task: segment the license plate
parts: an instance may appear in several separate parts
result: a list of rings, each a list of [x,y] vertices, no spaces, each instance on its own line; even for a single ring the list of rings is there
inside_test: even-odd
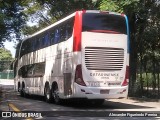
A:
[[[109,94],[109,90],[108,89],[106,90],[100,90],[100,94]]]

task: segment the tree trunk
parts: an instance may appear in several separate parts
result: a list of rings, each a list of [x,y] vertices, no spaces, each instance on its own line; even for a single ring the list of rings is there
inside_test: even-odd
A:
[[[153,92],[155,92],[156,84],[156,73],[155,75],[156,71],[156,65],[155,67],[156,63],[155,65],[156,62],[155,55],[154,51],[155,53],[154,48],[155,50],[155,44],[153,42],[152,50],[153,56],[152,57],[152,61],[153,73],[152,71],[153,78],[152,82]]]
[[[158,62],[157,61],[158,70],[157,74],[158,86],[157,84],[158,88],[158,99],[160,99],[160,78],[159,73],[160,75],[160,67]]]

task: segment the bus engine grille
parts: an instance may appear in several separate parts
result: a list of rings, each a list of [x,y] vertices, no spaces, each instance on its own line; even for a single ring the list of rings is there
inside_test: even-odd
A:
[[[124,58],[124,49],[120,48],[103,47],[85,47],[85,64],[88,70],[106,70],[110,71],[109,70],[113,71],[120,70],[123,68]]]

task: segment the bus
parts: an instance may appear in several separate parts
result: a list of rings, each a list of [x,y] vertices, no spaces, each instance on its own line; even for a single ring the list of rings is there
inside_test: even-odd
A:
[[[20,92],[20,96],[35,95],[39,95],[44,96],[46,101],[49,102],[53,101],[57,104],[60,104],[62,100],[74,98],[79,99],[85,99],[93,101],[99,104],[103,103],[105,99],[115,98],[115,99],[127,97],[128,93],[129,73],[129,33],[128,20],[126,15],[113,12],[94,10],[80,10],[82,11],[77,11],[66,17],[43,29],[31,35],[21,42],[17,47],[16,60],[14,67],[15,79],[15,89]]]

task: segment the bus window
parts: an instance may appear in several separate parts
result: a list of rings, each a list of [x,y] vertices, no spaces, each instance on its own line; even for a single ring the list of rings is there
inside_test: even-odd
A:
[[[32,44],[30,39],[27,43],[28,49],[27,48],[27,53],[30,53],[32,50]]]
[[[41,62],[43,63],[36,63],[34,69],[34,77],[42,77],[44,75],[45,71],[45,62]]]
[[[55,34],[54,30],[51,30],[50,33],[50,40],[52,46],[54,43],[54,38]]]
[[[20,41],[17,45],[16,49],[15,58],[18,58],[19,54],[20,47],[22,43],[22,41]]]
[[[32,51],[35,51],[35,49],[36,43],[35,45],[36,41],[36,38],[34,38],[32,42]]]
[[[61,39],[60,37],[60,42],[65,41],[65,35],[66,29],[65,25],[62,25],[60,28],[60,33]]]
[[[59,43],[60,37],[60,30],[58,28],[56,29],[55,30],[54,43],[54,44]]]
[[[40,46],[42,39],[43,38],[37,38],[35,42],[35,50],[41,49],[40,48],[41,44]]]
[[[30,64],[32,65],[28,65],[26,66],[27,70],[27,77],[33,77],[34,64]]]
[[[45,34],[44,38],[45,42],[45,46],[49,46],[50,45],[50,41],[48,33],[46,34]]]
[[[67,27],[68,35],[69,35],[67,39],[71,37],[72,35],[73,30],[74,18],[71,18],[68,22]]]
[[[46,46],[45,36],[43,36],[42,35],[40,44],[41,48],[42,48]]]
[[[20,55],[21,58],[25,53],[26,55],[27,47],[26,42],[25,40],[22,44]]]
[[[27,68],[28,67],[24,66],[20,68],[18,72],[18,75],[22,77],[22,78],[26,78],[27,76]]]
[[[98,31],[107,32],[107,31],[111,33],[127,34],[126,26],[125,17],[123,16],[117,15],[107,14],[91,13],[85,13],[84,15],[83,13],[82,26],[82,31]]]

